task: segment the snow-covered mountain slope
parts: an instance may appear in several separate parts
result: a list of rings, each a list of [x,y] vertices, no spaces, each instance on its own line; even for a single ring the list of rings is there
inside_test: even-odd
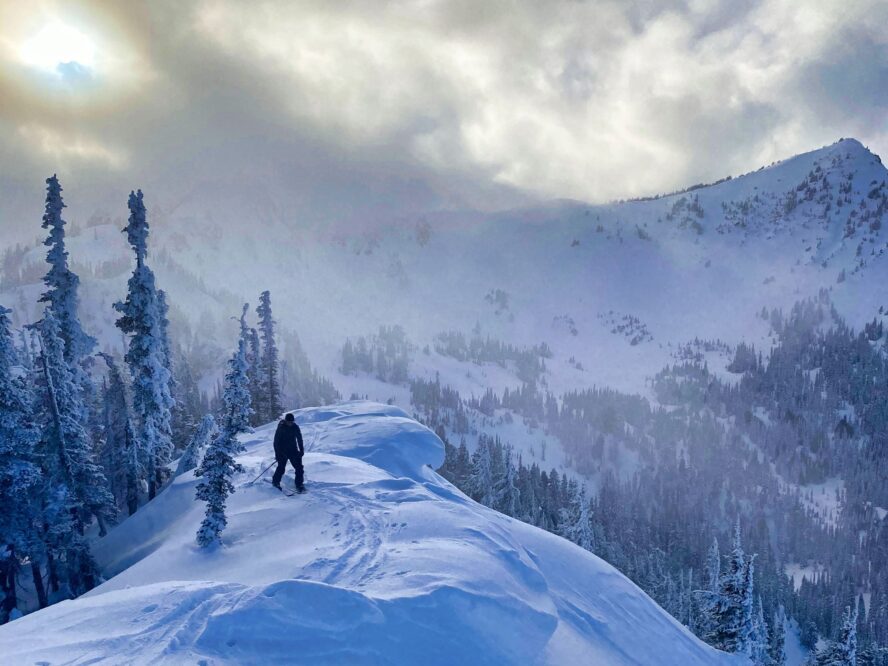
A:
[[[193,543],[204,505],[193,500],[195,480],[190,473],[176,480],[158,498],[97,543],[95,553],[108,581],[80,599],[63,602],[0,627],[0,652],[4,664],[158,663],[193,664],[524,664],[679,665],[744,663],[703,645],[611,566],[570,543],[473,503],[432,471],[444,457],[440,439],[394,407],[362,402],[301,411],[296,418],[306,426],[308,495],[285,497],[266,483],[247,484],[272,458],[273,423],[243,438],[247,451],[239,457],[247,470],[236,478],[237,492],[230,498],[224,547],[203,552]]]
[[[302,223],[298,210],[279,206],[279,214],[267,215],[269,191],[256,201],[220,204],[195,195],[169,206],[162,191],[145,193],[152,229],[152,262],[173,307],[195,326],[210,321],[202,336],[217,335],[223,350],[237,331],[229,318],[237,312],[237,299],[255,301],[260,290],[272,289],[276,316],[285,327],[297,330],[316,368],[334,379],[341,362],[339,351],[346,337],[369,334],[380,325],[401,324],[420,349],[442,330],[468,331],[479,324],[482,334],[526,346],[546,341],[554,352],[547,383],[554,393],[594,385],[644,392],[646,378],[677,358],[680,347],[695,338],[748,341],[767,351],[770,326],[756,315],[764,308],[784,307],[826,288],[842,314],[858,328],[885,304],[880,286],[888,279],[886,220],[888,216],[888,172],[877,157],[851,138],[743,176],[661,198],[594,206],[576,202],[560,202],[494,214],[472,212],[431,214],[361,231],[342,226],[323,229]],[[86,326],[106,344],[119,344],[109,304],[122,296],[130,254],[109,215],[93,217],[98,224],[69,239],[72,262],[106,269],[98,273],[106,277],[124,261],[114,277],[91,278],[82,271]],[[38,284],[22,287],[0,285],[0,299],[24,321],[35,319]],[[44,247],[35,247],[21,261],[39,279]],[[432,376],[444,364],[436,360],[415,363],[414,374]],[[35,233],[41,204],[35,201]]]

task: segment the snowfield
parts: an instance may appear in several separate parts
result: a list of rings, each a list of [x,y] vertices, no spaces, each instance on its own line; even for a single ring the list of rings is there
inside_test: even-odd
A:
[[[241,438],[247,450],[239,457],[246,470],[234,480],[238,490],[230,499],[223,547],[202,552],[193,540],[205,506],[194,500],[195,479],[190,472],[178,478],[154,500],[96,544],[95,554],[108,581],[81,598],[57,604],[0,627],[2,664],[269,664],[534,664],[652,665],[743,664],[745,660],[717,652],[696,639],[613,567],[565,540],[496,513],[471,501],[433,471],[444,460],[441,440],[397,408],[365,401],[296,412],[305,436],[307,495],[286,497],[262,481],[248,484],[272,459],[273,423]]]

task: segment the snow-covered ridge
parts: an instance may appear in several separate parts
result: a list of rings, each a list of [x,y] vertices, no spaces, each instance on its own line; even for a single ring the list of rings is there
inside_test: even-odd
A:
[[[96,555],[108,581],[83,597],[53,606],[0,627],[0,653],[4,664],[139,663],[264,664],[268,663],[353,664],[693,664],[744,663],[703,645],[611,566],[568,542],[475,504],[432,471],[443,459],[443,446],[436,436],[396,407],[360,402],[298,412],[308,448],[306,466],[309,494],[286,498],[266,483],[246,484],[271,461],[272,423],[243,438],[245,472],[236,479],[237,492],[230,498],[224,548],[208,552],[196,548],[194,537],[204,506],[193,500],[195,479],[184,474],[151,503],[96,544]]]

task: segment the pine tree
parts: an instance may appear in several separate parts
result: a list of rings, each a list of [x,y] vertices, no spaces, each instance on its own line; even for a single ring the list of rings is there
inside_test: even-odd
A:
[[[125,504],[129,493],[127,474],[126,453],[129,435],[132,431],[130,412],[127,400],[127,389],[118,365],[110,355],[102,353],[100,355],[108,366],[108,384],[103,393],[103,439],[99,459],[109,483],[109,489],[114,497],[117,505]]]
[[[467,482],[471,469],[471,457],[468,451],[465,437],[461,437],[460,445],[457,449],[454,465],[454,477],[457,487],[463,488]]]
[[[172,347],[169,335],[169,307],[166,296],[166,292],[161,289],[157,289],[156,293],[157,297],[161,346],[163,354],[165,367],[170,371],[171,377],[171,393],[175,387],[175,381],[172,375]]]
[[[246,358],[247,339],[242,336],[238,344],[238,349],[234,356],[229,362],[229,372],[226,376],[225,389],[223,397],[225,407],[222,430],[237,434],[251,432],[250,420],[253,413],[248,382],[248,366]]]
[[[865,601],[862,593],[858,595],[856,610],[857,624],[857,639],[859,644],[870,642],[866,639],[870,638],[866,607]]]
[[[172,454],[171,411],[174,405],[171,390],[172,377],[169,366],[169,344],[166,329],[165,300],[156,288],[154,274],[145,263],[147,251],[148,226],[142,192],[130,193],[129,201],[130,217],[125,231],[136,256],[136,267],[128,283],[127,301],[115,303],[114,307],[123,315],[115,322],[120,330],[131,336],[125,358],[132,378],[133,405],[137,418],[137,442],[148,485],[148,499],[153,499],[164,479],[163,468],[170,460]]]
[[[261,345],[258,333],[255,328],[249,328],[247,333],[248,337],[248,372],[251,398],[251,402],[254,406],[254,410],[252,419],[252,425],[259,425],[263,417],[258,413],[262,403],[262,379],[260,366],[261,352]]]
[[[148,489],[144,488],[146,472],[143,462],[142,452],[137,439],[131,420],[127,419],[125,426],[124,441],[124,461],[126,477],[126,503],[128,515],[132,516],[137,511],[140,493]]]
[[[520,492],[517,487],[516,482],[516,472],[512,456],[512,448],[508,446],[504,448],[502,466],[502,472],[498,481],[496,490],[498,498],[496,509],[511,517],[515,517],[519,514],[520,500]]]
[[[80,390],[64,357],[64,345],[58,324],[51,310],[47,309],[40,325],[40,336],[42,347],[41,362],[46,394],[45,402],[49,407],[49,418],[43,437],[45,476],[47,480],[49,500],[46,509],[51,539],[65,558],[70,591],[74,596],[92,588],[96,581],[96,568],[83,535],[89,518],[93,515],[98,521],[101,535],[105,535],[105,523],[116,515],[114,500],[107,488],[108,483],[100,467],[94,459],[94,448],[81,419],[84,410],[81,401]]]
[[[786,636],[786,631],[785,627],[786,621],[784,606],[780,604],[774,618],[770,641],[769,655],[773,666],[785,666],[786,662],[785,640]]]
[[[568,525],[566,536],[573,542],[583,548],[591,552],[594,547],[594,539],[591,521],[590,508],[589,500],[587,499],[585,486],[583,484],[580,488],[573,503],[574,507],[571,512],[572,522]]]
[[[35,448],[40,435],[32,409],[33,399],[26,384],[19,375],[9,316],[12,311],[0,306],[0,594],[0,625],[18,614],[17,580],[20,563],[28,554],[31,524],[35,518],[36,495],[42,479],[39,468],[35,463]]]
[[[172,422],[173,440],[176,448],[184,449],[189,440],[185,439],[197,428],[206,410],[197,381],[190,363],[181,348],[176,349],[173,366],[175,370],[174,380],[171,387],[174,404],[172,412]]]
[[[469,494],[477,501],[486,506],[493,506],[493,480],[491,451],[488,439],[482,435],[479,439],[477,448],[472,457],[471,471],[467,483]]]
[[[40,327],[42,348],[41,361],[51,418],[48,425],[45,439],[57,457],[61,476],[80,505],[80,515],[84,519],[91,515],[98,519],[101,525],[106,519],[113,519],[115,514],[113,498],[108,490],[108,482],[102,470],[95,459],[95,449],[84,425],[78,418],[84,413],[79,387],[74,383],[73,374],[64,357],[64,344],[60,334],[60,328],[51,310],[47,309]]]
[[[717,538],[713,538],[713,542],[708,551],[705,562],[705,569],[707,585],[705,590],[699,590],[696,594],[698,601],[698,617],[696,622],[700,638],[714,646],[719,639],[719,620],[718,615],[721,599],[721,557]]]
[[[202,548],[221,542],[221,534],[227,524],[225,509],[227,497],[235,490],[231,480],[234,474],[243,471],[243,467],[235,461],[235,455],[243,449],[238,440],[238,434],[251,431],[250,422],[252,414],[247,355],[248,342],[246,332],[243,326],[236,353],[229,362],[229,370],[225,379],[224,402],[224,419],[221,432],[209,447],[200,465],[195,471],[195,475],[201,478],[196,490],[197,499],[205,501],[207,505],[205,517],[197,533],[197,542]]]
[[[79,297],[78,293],[79,277],[71,271],[68,265],[68,254],[65,241],[65,222],[62,218],[62,211],[65,207],[61,193],[62,189],[55,174],[46,180],[47,192],[42,227],[49,230],[49,234],[44,243],[49,248],[46,259],[50,267],[43,280],[47,288],[41,296],[40,301],[46,303],[58,323],[59,334],[64,344],[64,356],[69,365],[77,372],[80,362],[95,348],[96,341],[83,331],[78,315]]]
[[[261,415],[261,422],[273,421],[278,418],[282,409],[279,376],[279,354],[275,337],[275,323],[272,312],[270,291],[264,291],[260,296],[260,302],[257,308],[257,313],[259,320],[259,328],[262,340],[262,351],[259,365],[261,378],[261,389],[262,403],[255,408]]]
[[[170,396],[170,431],[171,449],[175,451],[176,427],[175,413],[178,407],[176,398],[180,389],[174,369],[173,350],[169,332],[170,323],[169,316],[169,306],[166,291],[162,289],[157,289],[157,305],[159,316],[159,333],[164,365],[169,374],[169,379],[167,389]]]
[[[857,622],[858,616],[856,608],[852,611],[851,607],[846,607],[843,616],[843,622],[838,642],[841,649],[840,653],[843,660],[843,666],[857,666]]]
[[[857,666],[857,613],[856,608],[852,611],[851,606],[845,606],[842,618],[842,623],[837,641],[829,641],[816,653],[815,662],[816,666]]]
[[[751,635],[747,651],[754,666],[771,666],[772,663],[769,650],[770,642],[767,625],[765,619],[761,597],[759,597],[757,607],[753,615]]]
[[[206,414],[198,426],[183,453],[177,466],[176,472],[176,476],[195,469],[199,464],[204,452],[212,441],[218,436],[218,429],[214,417],[210,414]]]
[[[729,559],[728,570],[722,573],[720,577],[719,589],[712,602],[710,613],[713,628],[707,639],[714,647],[732,653],[747,653],[752,632],[753,621],[751,595],[751,562],[743,551],[738,520],[735,529],[734,543]]]
[[[743,583],[742,602],[742,629],[741,634],[742,648],[751,658],[756,651],[765,647],[758,645],[757,624],[754,597],[754,567],[755,555],[747,557],[742,579]],[[739,524],[737,530],[739,536]]]
[[[721,558],[719,550],[719,546],[717,538],[713,538],[713,542],[707,554],[706,563],[706,570],[708,585],[708,590],[713,593],[718,593],[721,577]]]

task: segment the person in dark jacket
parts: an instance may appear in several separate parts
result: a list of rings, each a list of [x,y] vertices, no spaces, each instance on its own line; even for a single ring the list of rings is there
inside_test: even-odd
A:
[[[276,488],[281,489],[280,483],[284,475],[287,461],[291,463],[295,471],[295,484],[298,492],[304,492],[304,471],[302,460],[304,453],[304,445],[301,431],[292,413],[287,413],[284,420],[279,422],[274,439],[274,450],[277,463],[277,467],[272,479],[272,483]]]

